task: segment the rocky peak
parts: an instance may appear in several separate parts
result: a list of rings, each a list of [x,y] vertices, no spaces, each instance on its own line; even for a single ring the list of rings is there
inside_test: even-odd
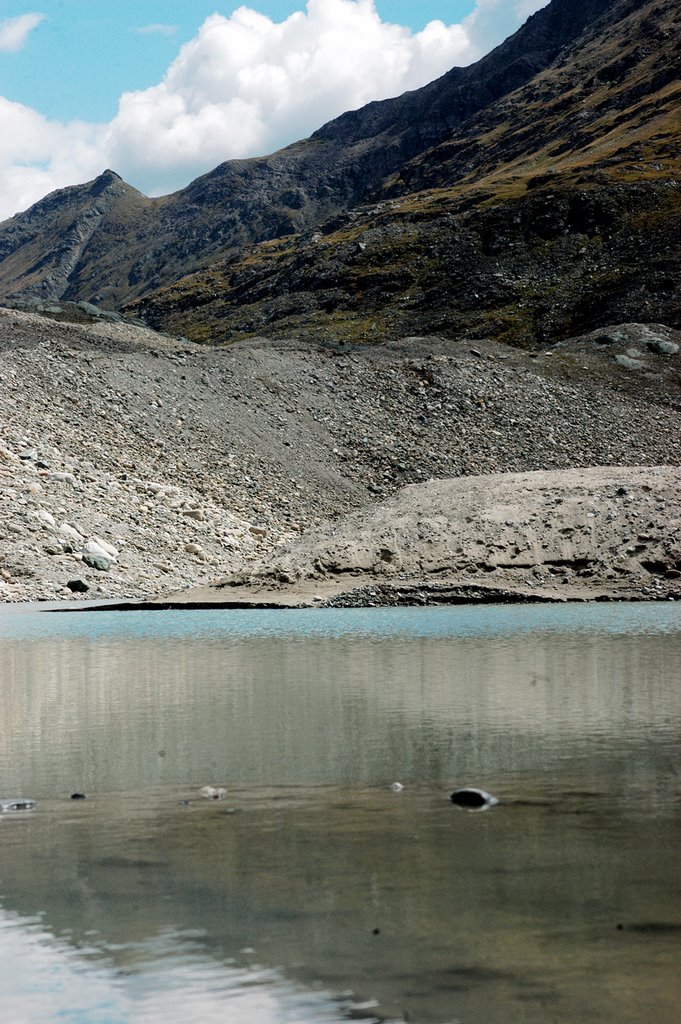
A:
[[[123,185],[123,190],[127,189],[131,187],[125,183],[121,176],[111,169],[106,169],[90,184],[90,193],[94,196],[100,195],[104,192],[113,188],[119,188]]]

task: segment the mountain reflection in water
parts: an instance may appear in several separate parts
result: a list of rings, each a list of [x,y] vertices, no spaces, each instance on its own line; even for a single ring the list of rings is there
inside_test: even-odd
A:
[[[183,619],[184,613],[2,616],[0,622],[2,708],[0,771],[6,793],[39,799],[36,811],[0,817],[0,943],[2,1019],[17,1024],[61,1020],[129,1024],[183,1021],[324,1022],[352,1019],[436,1022],[655,1021],[675,1021],[681,989],[678,982],[679,809],[681,615],[675,605],[610,608],[402,610],[386,613],[204,613]],[[452,806],[448,794],[459,784],[482,785],[501,801],[482,815]],[[206,783],[227,788],[225,800],[206,801],[198,791]],[[69,801],[74,790],[87,793],[87,801]]]

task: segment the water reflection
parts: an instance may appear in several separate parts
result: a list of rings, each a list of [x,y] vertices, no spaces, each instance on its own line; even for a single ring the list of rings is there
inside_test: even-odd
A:
[[[681,696],[670,682],[678,671],[679,639],[674,633],[620,635],[538,632],[529,643],[526,636],[396,636],[390,644],[363,635],[263,636],[217,635],[212,642],[174,634],[178,616],[151,615],[157,631],[168,618],[170,636],[130,637],[127,629],[134,616],[115,619],[123,627],[116,636],[4,640],[0,721],[0,765],[5,789],[24,792],[29,784],[43,797],[81,790],[103,792],[166,784],[295,784],[441,779],[500,787],[508,769],[545,773],[562,760],[588,757],[594,778],[599,778],[603,759],[618,761],[617,769],[653,787],[658,765],[648,772],[651,733],[659,746],[676,745]],[[88,629],[97,615],[62,616],[82,620]]]
[[[282,977],[277,971],[257,966],[243,967],[210,959],[195,933],[166,932],[150,940],[126,944],[127,968],[118,967],[95,948],[75,951],[68,942],[56,939],[36,921],[0,911],[0,961],[12,984],[3,986],[2,1005],[3,1020],[17,1024],[42,1021],[67,1020],[73,1024],[140,1024],[151,1021],[162,1021],[166,1024],[225,1024],[225,1020],[247,1021],[251,1024],[279,1024],[300,1020],[318,1021],[322,1024],[339,1024],[362,1008],[350,999],[335,999],[328,993],[311,991]]]
[[[556,624],[510,633],[473,628],[448,630],[424,617],[389,640],[335,626],[301,637],[287,628],[262,637],[218,628],[210,641],[177,631],[177,617],[156,617],[155,636],[112,632],[93,636],[84,621],[67,637],[6,637],[2,644],[2,715],[0,765],[3,786],[41,800],[34,813],[0,816],[0,962],[8,965],[0,996],[3,1018],[18,1024],[62,1020],[105,1022],[379,1020],[504,1022],[676,1020],[681,993],[677,971],[681,881],[678,765],[681,705],[677,682],[681,628],[666,608],[620,610],[598,630],[580,628],[569,608],[562,635]],[[482,785],[502,801],[483,816],[456,808],[447,800],[452,787],[467,783]],[[197,790],[207,782],[228,788],[225,801],[205,801]],[[67,799],[77,789],[89,794],[86,802]],[[401,793],[388,788],[397,778],[406,786]]]

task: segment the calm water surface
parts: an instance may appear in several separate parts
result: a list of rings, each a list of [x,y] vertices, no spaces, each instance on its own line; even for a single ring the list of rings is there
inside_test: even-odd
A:
[[[33,812],[0,814],[0,1022],[11,1024],[310,1024],[353,1020],[448,1024],[677,1023],[681,998],[681,607],[669,604],[623,606],[271,612],[0,613],[0,797],[26,796],[40,801]],[[479,785],[499,796],[500,804],[481,814],[459,810],[448,799],[453,788]],[[226,787],[225,800],[202,799],[203,785]]]

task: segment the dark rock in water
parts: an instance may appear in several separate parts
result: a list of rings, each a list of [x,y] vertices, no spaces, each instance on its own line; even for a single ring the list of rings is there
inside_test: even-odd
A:
[[[498,803],[498,799],[483,790],[475,788],[466,788],[454,791],[451,795],[451,802],[459,806],[471,809],[480,809],[492,806]]]
[[[664,922],[653,921],[649,922],[645,922],[626,924],[617,924],[617,930],[625,930],[639,934],[658,935],[672,935],[681,933],[681,922]]]
[[[86,795],[82,793],[76,792],[71,795],[70,799],[75,800],[82,800],[86,799]]]
[[[0,799],[0,812],[5,812],[31,810],[37,806],[37,802],[31,799],[21,798],[10,798],[8,799]]]

